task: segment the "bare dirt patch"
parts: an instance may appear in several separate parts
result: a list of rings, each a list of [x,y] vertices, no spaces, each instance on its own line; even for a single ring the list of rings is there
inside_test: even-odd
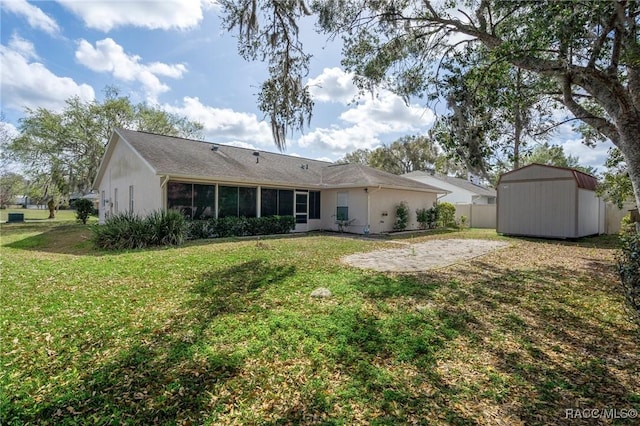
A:
[[[510,245],[506,242],[477,239],[439,239],[413,244],[408,244],[403,248],[381,250],[364,253],[358,253],[347,256],[341,260],[352,266],[384,272],[419,272],[442,267],[484,255]]]

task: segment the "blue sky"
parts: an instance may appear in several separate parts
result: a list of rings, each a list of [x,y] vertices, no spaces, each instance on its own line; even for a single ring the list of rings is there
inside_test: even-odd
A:
[[[266,74],[264,64],[246,62],[238,55],[234,36],[222,29],[218,6],[212,0],[150,0],[130,1],[66,0],[52,1],[0,0],[1,10],[1,108],[7,122],[16,125],[25,108],[62,109],[65,99],[76,95],[86,100],[101,99],[103,87],[114,85],[135,102],[144,101],[205,124],[205,140],[275,151],[269,125],[256,106],[256,95]],[[315,34],[310,21],[302,33],[305,44],[314,55],[308,80],[315,104],[311,127],[302,134],[293,134],[287,141],[287,154],[333,161],[358,148],[371,148],[390,143],[404,135],[425,133],[435,121],[435,112],[417,100],[408,105],[395,95],[384,91],[352,102],[358,91],[340,65],[340,45]],[[595,150],[580,144],[580,137],[566,126],[559,129],[551,142],[563,145],[567,153],[578,156],[582,164],[601,168],[609,145],[599,145]]]

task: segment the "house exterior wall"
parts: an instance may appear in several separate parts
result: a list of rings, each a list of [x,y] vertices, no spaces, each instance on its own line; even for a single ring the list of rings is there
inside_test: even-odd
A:
[[[133,214],[146,215],[155,210],[159,210],[164,207],[162,193],[160,186],[160,179],[140,158],[128,145],[120,141],[115,146],[108,163],[107,168],[99,185],[100,202],[99,209],[99,222],[103,223],[109,215],[128,212],[130,205],[130,186],[133,186]]]
[[[479,205],[494,205],[495,207],[496,202],[496,198],[494,197],[490,197],[482,195],[472,196],[473,201],[472,204]]]
[[[395,212],[396,206],[402,202],[406,202],[409,210],[409,221],[406,230],[414,230],[419,229],[416,213],[417,209],[433,207],[436,202],[436,194],[413,191],[406,191],[386,189],[377,190],[373,188],[369,188],[370,198],[370,203],[371,207],[370,214],[370,233],[377,233],[392,232],[395,221]]]
[[[577,205],[578,199],[577,186],[574,180],[553,179],[547,180],[545,176],[544,180],[535,180],[514,182],[515,179],[501,181],[498,187],[498,195],[497,232],[505,234],[542,237],[561,238],[573,238],[577,236]],[[518,173],[511,173],[509,177],[513,178]],[[527,176],[536,177],[534,174],[526,173]],[[531,169],[524,169],[527,173]]]
[[[340,231],[336,219],[338,192],[348,192],[349,219],[353,221],[349,226],[344,228],[345,232],[364,234],[367,224],[369,224],[369,232],[375,234],[393,231],[393,227],[395,220],[395,209],[398,204],[403,201],[407,203],[409,211],[409,221],[407,230],[419,229],[416,214],[416,208],[432,208],[436,201],[436,194],[415,191],[369,188],[360,187],[356,188],[323,190],[321,197],[322,230]]]
[[[348,202],[348,219],[353,222],[343,231],[362,234],[367,223],[367,194],[364,187],[357,188],[331,189],[322,191],[321,196],[321,207],[322,229],[334,231],[339,231],[339,226],[336,219],[338,200],[338,193],[346,193]]]

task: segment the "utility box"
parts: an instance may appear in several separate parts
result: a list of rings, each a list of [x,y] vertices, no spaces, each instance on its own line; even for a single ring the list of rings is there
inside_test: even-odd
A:
[[[24,222],[24,213],[8,213],[8,219],[7,223],[19,223]]]

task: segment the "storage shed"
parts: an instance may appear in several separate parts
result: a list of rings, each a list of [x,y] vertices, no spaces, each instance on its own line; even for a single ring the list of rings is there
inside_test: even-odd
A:
[[[532,164],[501,175],[498,183],[497,212],[497,232],[502,234],[553,238],[579,238],[585,236],[601,234],[605,232],[605,204],[595,193],[597,178],[574,169],[538,164]]]

